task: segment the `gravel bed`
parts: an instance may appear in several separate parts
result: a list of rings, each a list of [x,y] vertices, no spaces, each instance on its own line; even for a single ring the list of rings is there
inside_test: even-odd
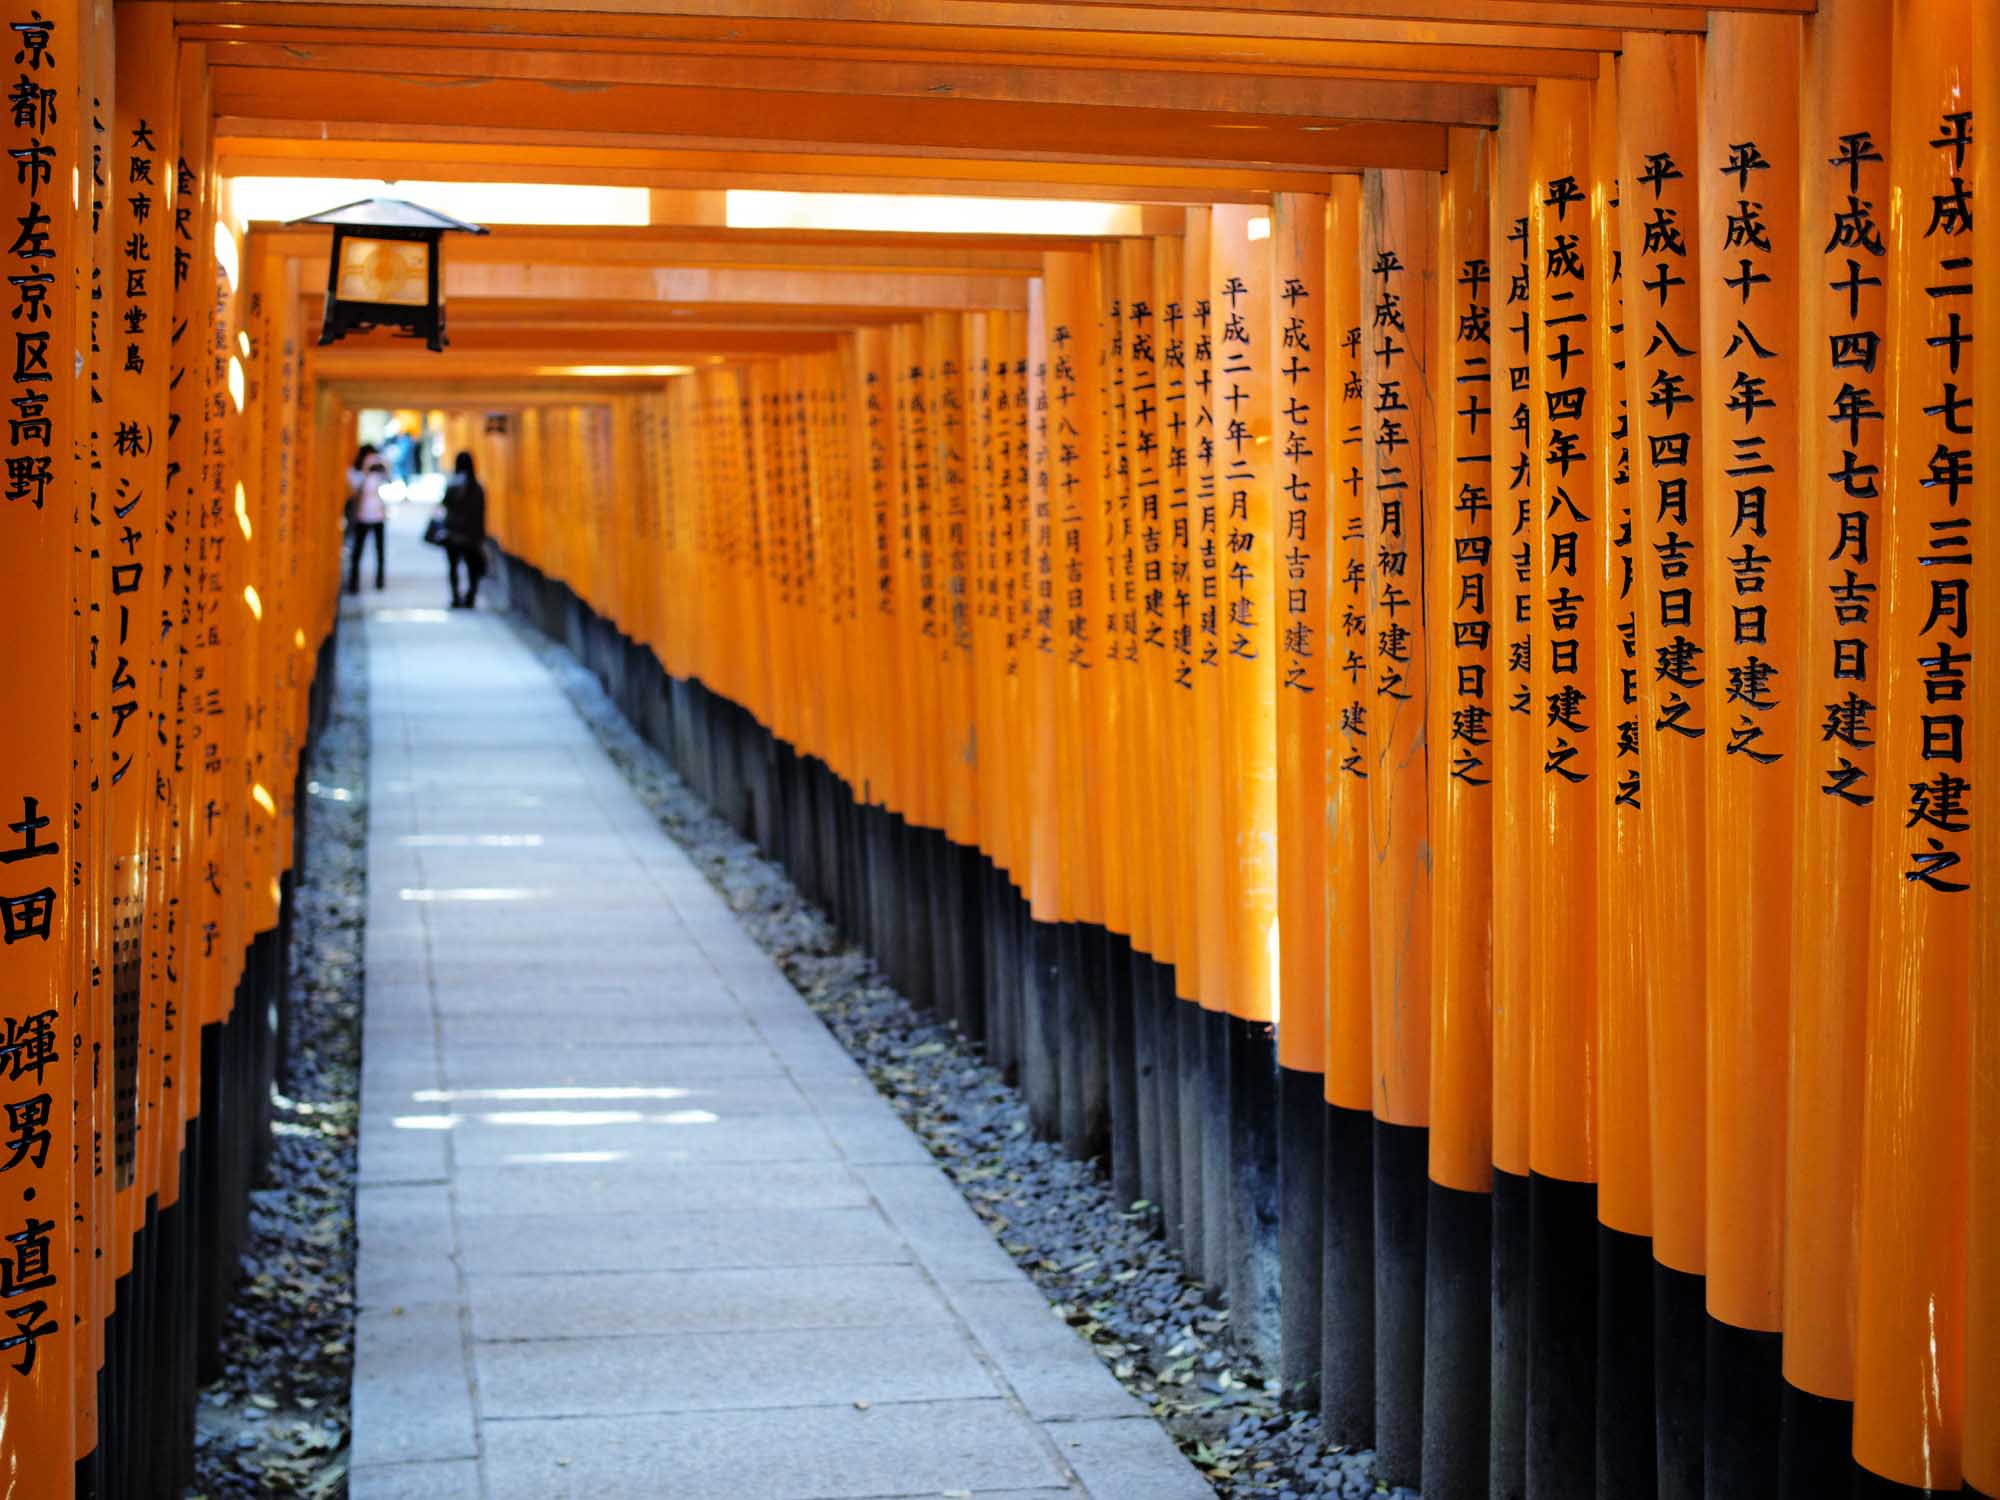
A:
[[[1099,1164],[1076,1161],[1032,1134],[1025,1099],[955,1031],[899,994],[868,955],[838,935],[828,918],[801,895],[784,872],[721,819],[631,727],[592,675],[564,647],[515,620],[518,635],[553,674],[635,792],[701,870],[938,1161],[1007,1252],[1030,1274],[1059,1316],[1092,1346],[1126,1388],[1147,1404],[1224,1500],[1355,1500],[1382,1495],[1417,1500],[1416,1491],[1381,1484],[1370,1453],[1326,1446],[1316,1416],[1283,1407],[1278,1386],[1231,1345],[1227,1316],[1155,1231],[1152,1204],[1119,1205]]]
[[[361,617],[349,613],[342,624],[334,703],[308,775],[308,861],[297,882],[293,937],[290,1052],[280,1060],[269,1179],[252,1194],[248,1245],[225,1327],[222,1374],[202,1391],[197,1410],[195,1482],[189,1500],[340,1500],[347,1492],[354,1315],[355,1205],[368,779],[367,646]]]

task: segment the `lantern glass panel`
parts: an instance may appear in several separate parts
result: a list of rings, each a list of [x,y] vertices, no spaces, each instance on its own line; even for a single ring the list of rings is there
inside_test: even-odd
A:
[[[343,301],[422,307],[429,302],[430,243],[348,236],[342,240],[337,295]]]

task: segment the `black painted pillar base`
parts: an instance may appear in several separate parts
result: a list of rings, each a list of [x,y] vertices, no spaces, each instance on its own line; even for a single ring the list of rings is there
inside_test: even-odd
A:
[[[1324,1255],[1325,1185],[1324,1134],[1324,1080],[1320,1074],[1280,1067],[1278,1071],[1281,1320],[1279,1371],[1286,1403],[1317,1409],[1322,1338],[1321,1290]]]
[[[1208,1287],[1226,1293],[1230,1276],[1233,1185],[1229,1137],[1231,1076],[1228,1064],[1227,1029],[1230,1019],[1223,1011],[1202,1010],[1202,1061],[1198,1080],[1202,1104],[1202,1208],[1203,1280]]]
[[[1149,1002],[1153,1011],[1156,1054],[1154,1111],[1157,1123],[1157,1196],[1162,1234],[1170,1243],[1179,1245],[1182,1204],[1181,1125],[1179,1117],[1180,1085],[1180,1004],[1175,995],[1173,969],[1166,964],[1151,965],[1152,995]]]
[[[1271,1024],[1228,1017],[1225,1034],[1230,1083],[1229,1159],[1231,1188],[1229,1289],[1231,1325],[1236,1344],[1264,1369],[1278,1368],[1281,1350],[1281,1277],[1277,1063]]]
[[[1062,1003],[1062,1025],[1056,1039],[1061,1073],[1061,1143],[1068,1154],[1080,1160],[1092,1160],[1107,1153],[1110,1132],[1106,1021],[1106,933],[1100,928],[1072,922],[1061,924],[1062,943],[1058,985]]]
[[[1415,1486],[1420,1482],[1422,1465],[1428,1186],[1428,1132],[1419,1127],[1400,1126],[1377,1120],[1374,1126],[1375,1325],[1376,1386],[1376,1463],[1378,1475],[1389,1484]]]
[[[1104,986],[1101,1002],[1104,1019],[1107,1090],[1110,1120],[1110,1177],[1115,1198],[1121,1209],[1127,1209],[1142,1196],[1139,1181],[1140,1147],[1137,1077],[1137,1050],[1132,992],[1134,967],[1144,959],[1135,954],[1127,938],[1100,929],[1104,967]]]
[[[1707,1324],[1706,1459],[1707,1500],[1750,1500],[1777,1494],[1779,1483],[1778,1445],[1772,1440],[1778,1430],[1782,1399],[1782,1336],[1778,1333],[1738,1328],[1710,1317]]]
[[[1125,1001],[1131,1017],[1132,1077],[1136,1123],[1136,1159],[1127,1184],[1133,1196],[1158,1205],[1162,1197],[1159,1098],[1159,1015],[1156,1001],[1158,966],[1149,954],[1133,952]]]
[[[905,822],[901,827],[900,878],[904,921],[907,925],[905,973],[901,987],[905,996],[922,1008],[935,1008],[939,1000],[935,987],[934,935],[930,897],[931,882],[928,878],[930,831]]]
[[[1020,1075],[1034,1130],[1042,1139],[1059,1139],[1062,1123],[1062,1083],[1059,1053],[1064,1038],[1061,975],[1064,924],[1030,920],[1024,970]]]
[[[1529,1174],[1529,1241],[1526,1477],[1528,1500],[1567,1500],[1590,1495],[1595,1483],[1595,1380],[1597,1295],[1596,1188],[1592,1185]]]
[[[1181,1169],[1180,1250],[1190,1275],[1205,1284],[1210,1280],[1209,1243],[1206,1236],[1207,1214],[1203,1179],[1208,1166],[1207,1085],[1205,1077],[1208,1012],[1192,1000],[1178,1002],[1177,1014],[1179,1091],[1177,1109]]]
[[[1375,1310],[1373,1175],[1373,1120],[1370,1112],[1324,1104],[1323,1108],[1323,1154],[1325,1170],[1322,1283],[1321,1419],[1328,1443],[1367,1449],[1375,1444]]]
[[[985,919],[984,882],[990,867],[982,854],[966,846],[954,845],[955,859],[952,895],[959,928],[957,966],[964,989],[959,1008],[964,1036],[973,1044],[981,1047],[987,1042],[989,993],[984,957],[988,941]]]
[[[1653,1289],[1655,1433],[1659,1500],[1702,1500],[1705,1493],[1705,1409],[1706,1363],[1705,1340],[1705,1285],[1702,1277],[1670,1268],[1654,1261]]]
[[[1020,988],[1018,936],[1020,929],[1014,910],[1014,893],[1005,873],[989,865],[984,872],[982,925],[987,959],[985,982],[985,1045],[987,1061],[1010,1083],[1018,1078],[1018,1025]]]
[[[1489,1460],[1489,1431],[1492,1252],[1492,1208],[1489,1193],[1452,1189],[1431,1181],[1427,1187],[1426,1231],[1427,1256],[1423,1390],[1422,1484],[1426,1500],[1486,1500]]]
[[[1851,1484],[1854,1467],[1851,1455],[1853,1411],[1851,1402],[1811,1394],[1787,1382],[1784,1389],[1780,1435],[1779,1494],[1783,1500],[1808,1500],[1814,1496],[1836,1495]]]
[[[1596,1500],[1657,1500],[1657,1454],[1653,1382],[1652,1247],[1650,1238],[1623,1232],[1598,1224],[1596,1400],[1597,1407]]]
[[[954,861],[955,848],[940,830],[923,830],[924,861],[918,868],[922,894],[927,906],[932,937],[930,974],[927,987],[939,1020],[948,1023],[962,1034],[965,1029],[963,1012],[964,986],[957,962],[963,940],[956,921],[957,907],[953,893]]]

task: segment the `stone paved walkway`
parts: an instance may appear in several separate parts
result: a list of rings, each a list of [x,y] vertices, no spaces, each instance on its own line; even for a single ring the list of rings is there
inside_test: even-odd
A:
[[[422,514],[392,521],[391,589],[367,595],[373,723],[352,1500],[803,1500],[922,1496],[1192,1500],[1212,1493],[1167,1437],[1064,1326],[687,859],[638,804],[553,681],[495,614],[443,610],[442,556],[415,541]]]

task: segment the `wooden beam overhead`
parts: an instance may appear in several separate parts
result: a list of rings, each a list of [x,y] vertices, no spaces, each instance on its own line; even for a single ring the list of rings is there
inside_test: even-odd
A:
[[[445,250],[448,264],[614,265],[657,269],[810,270],[886,275],[1040,275],[1043,250],[1078,247],[1089,240],[1051,237],[993,238],[869,235],[845,240],[837,234],[820,234],[809,240],[769,231],[677,230],[625,226],[580,226],[555,228],[502,227],[485,236],[454,238]],[[252,225],[251,234],[283,254],[322,266],[330,250],[331,230]]]
[[[1180,70],[1026,66],[999,61],[860,62],[815,56],[787,59],[782,75],[787,92],[932,100],[937,99],[1191,111],[1231,115],[1478,125],[1497,125],[1497,96],[1493,87],[1341,77],[1232,73],[1213,68]],[[736,91],[769,91],[774,71],[762,57],[668,55],[635,51],[561,51],[518,48],[416,45],[397,68],[403,76],[531,80],[565,86],[627,84]],[[224,41],[210,43],[210,59],[216,66],[365,72],[395,33],[374,33],[351,41],[295,43]]]
[[[1051,46],[1078,52],[1181,38],[1212,46],[1215,39],[1373,41],[1438,45],[1503,36],[1516,45],[1601,47],[1582,35],[1622,29],[1703,31],[1710,9],[1758,9],[1810,13],[1814,0],[1741,0],[1735,5],[1709,5],[1690,0],[1351,0],[1289,0],[1282,9],[1173,0],[1075,4],[1052,0],[872,0],[864,18],[837,0],[603,0],[586,11],[565,0],[520,0],[508,7],[419,0],[381,0],[372,4],[285,3],[281,0],[185,0],[176,9],[183,27],[229,26],[236,34],[299,27],[446,30],[464,38],[609,38],[624,41],[811,36],[822,43],[853,34],[829,29],[844,26],[878,38],[883,46],[903,43],[899,29],[934,32],[932,47],[949,47],[949,35],[983,28],[1052,33]]]
[[[229,175],[374,177],[516,182],[570,182],[607,185],[1030,197],[1144,203],[1263,202],[1275,191],[1326,191],[1328,173],[1230,166],[1164,167],[1141,163],[1043,162],[678,148],[666,137],[626,137],[616,146],[600,133],[470,129],[456,126],[390,127],[357,122],[323,124],[232,117],[217,121],[220,170]]]
[[[1132,161],[1158,165],[1245,164],[1325,170],[1371,166],[1437,170],[1443,167],[1445,128],[1434,126],[1271,117],[1251,123],[1203,112],[938,100],[885,100],[769,91],[722,91],[613,84],[563,87],[536,81],[438,78],[415,82],[379,73],[221,67],[212,72],[217,113],[314,122],[345,121],[421,127],[442,122],[504,130],[529,120],[539,127],[602,133],[612,124],[644,120],[650,129],[721,149],[747,149],[779,143],[796,152],[880,153],[943,158],[997,156],[1040,161]]]
[[[1186,181],[1175,187],[1085,183],[1029,178],[1010,179],[921,176],[870,177],[861,173],[706,171],[544,165],[518,162],[459,161],[440,171],[434,163],[422,180],[628,187],[695,191],[754,190],[800,192],[930,195],[1115,202],[1170,206],[1200,203],[1266,204],[1273,189]],[[322,176],[335,179],[416,177],[406,160],[346,155],[296,161],[275,155],[230,151],[217,157],[224,176]],[[1324,191],[1329,174],[1288,174],[1315,184],[1290,190]]]

